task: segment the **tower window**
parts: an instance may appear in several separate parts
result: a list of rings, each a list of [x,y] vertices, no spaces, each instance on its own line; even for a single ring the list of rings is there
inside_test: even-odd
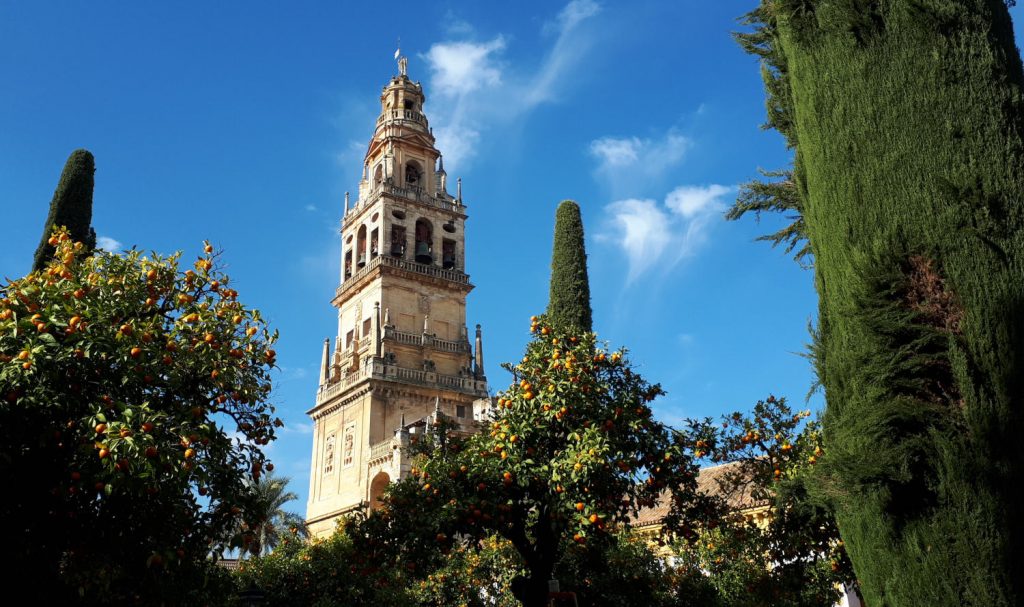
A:
[[[415,251],[415,262],[425,264],[433,264],[432,235],[432,225],[427,219],[421,218],[416,221],[415,228],[415,236],[416,240]]]
[[[422,170],[416,161],[411,161],[406,164],[405,171],[405,180],[407,185],[413,186],[417,186],[421,185],[422,177]]]
[[[357,265],[360,269],[366,264],[366,241],[367,233],[366,226],[364,225],[358,229],[357,236],[356,257],[357,261]]]
[[[442,243],[442,267],[445,269],[453,269],[456,264],[456,244],[454,240],[444,239]]]
[[[404,257],[406,244],[406,229],[402,226],[392,225],[391,238],[391,255],[400,258]]]
[[[371,259],[377,256],[379,251],[378,244],[378,229],[374,228],[371,233],[370,240],[370,257]]]
[[[466,416],[466,409],[465,405],[457,405],[456,408],[456,416],[460,418],[465,418]]]
[[[371,319],[368,318],[363,320],[362,335],[367,336],[371,334]]]
[[[350,249],[345,252],[344,261],[344,279],[346,280],[352,277],[352,250]]]
[[[409,110],[415,110],[415,105],[414,101],[407,99],[405,100],[404,101],[404,109]]]

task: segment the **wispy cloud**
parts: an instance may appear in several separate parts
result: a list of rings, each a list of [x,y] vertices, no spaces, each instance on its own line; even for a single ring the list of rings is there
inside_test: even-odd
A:
[[[120,251],[124,249],[123,243],[113,238],[106,236],[98,236],[96,242],[96,246],[107,251],[114,252]]]
[[[301,434],[303,435],[312,434],[313,426],[311,423],[295,422],[286,422],[282,430],[287,433]]]
[[[707,241],[710,224],[726,208],[722,198],[733,191],[732,187],[713,184],[705,186],[680,186],[671,191],[661,204],[652,199],[627,199],[614,202],[605,207],[609,228],[598,239],[612,242],[623,250],[629,262],[628,282],[632,282],[655,266],[669,270],[682,259],[692,254]]]
[[[590,45],[590,37],[581,31],[582,24],[600,12],[600,6],[591,0],[572,0],[555,18],[544,26],[544,32],[553,34],[555,38],[540,64],[531,68],[509,64],[503,57],[510,43],[503,34],[481,42],[471,39],[474,30],[468,23],[447,32],[450,37],[464,37],[436,43],[422,56],[430,71],[430,89],[433,96],[445,102],[427,108],[434,123],[439,148],[445,156],[448,166],[459,168],[470,163],[487,129],[501,123],[520,119],[539,104],[556,100],[566,72],[582,59]]]
[[[613,197],[621,197],[646,185],[664,178],[669,170],[677,166],[684,160],[686,153],[692,146],[692,140],[670,129],[663,137],[655,139],[604,137],[591,142],[589,152],[599,161],[594,176],[611,190]]]

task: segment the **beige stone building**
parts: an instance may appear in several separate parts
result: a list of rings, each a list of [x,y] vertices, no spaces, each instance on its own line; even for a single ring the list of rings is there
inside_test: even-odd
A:
[[[337,335],[333,345],[326,339],[315,406],[308,411],[314,425],[307,523],[316,537],[331,533],[338,517],[357,509],[372,508],[386,484],[409,474],[410,464],[402,447],[438,415],[445,415],[467,432],[475,430],[475,421],[485,416],[490,403],[483,365],[481,329],[477,324],[472,347],[466,323],[466,297],[473,288],[465,269],[466,206],[461,197],[461,179],[454,195],[450,194],[443,162],[424,111],[425,96],[421,84],[407,78],[405,57],[399,59],[399,74],[391,79],[380,96],[381,110],[365,156],[357,200],[350,207],[347,193],[341,230],[342,256],[340,284],[331,303],[338,309]]]

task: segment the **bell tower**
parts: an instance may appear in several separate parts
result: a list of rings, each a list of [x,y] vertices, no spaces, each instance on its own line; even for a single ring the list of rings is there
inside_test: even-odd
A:
[[[431,428],[431,421],[442,415],[457,423],[460,431],[472,432],[490,405],[483,361],[481,328],[476,325],[473,346],[466,323],[465,299],[473,288],[465,271],[465,210],[459,180],[456,195],[450,195],[442,159],[424,111],[425,95],[421,84],[408,79],[405,57],[399,57],[399,72],[380,93],[381,110],[365,155],[357,200],[351,206],[346,192],[341,228],[342,252],[340,284],[331,303],[338,311],[337,334],[333,345],[325,339],[315,406],[307,412],[315,423],[307,520],[314,535],[331,534],[337,517],[361,508],[375,508],[377,498],[388,483],[409,474],[410,465],[403,447]]]

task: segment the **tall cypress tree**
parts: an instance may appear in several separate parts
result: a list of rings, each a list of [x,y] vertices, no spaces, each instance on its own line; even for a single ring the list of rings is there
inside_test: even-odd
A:
[[[829,498],[869,606],[1004,606],[1024,604],[1024,519],[1015,513],[1024,481],[1024,452],[1019,445],[1024,425],[1024,163],[1024,78],[1005,0],[765,0],[748,18],[760,27],[741,41],[764,58],[769,107],[783,110],[770,118],[795,148],[795,167],[787,200],[777,191],[734,208],[738,212],[789,208],[799,211],[798,237],[806,236],[814,258],[820,321],[814,348],[818,375],[826,393],[825,439],[821,489]]]
[[[65,226],[74,240],[85,243],[89,250],[95,248],[96,236],[91,226],[95,166],[93,154],[84,149],[77,149],[69,156],[52,199],[40,243],[35,253],[32,271],[41,270],[53,255],[54,249],[48,243],[54,227]]]
[[[547,312],[550,322],[554,325],[588,332],[592,330],[592,315],[586,253],[584,241],[584,231],[578,204],[570,199],[560,203],[556,211],[556,216],[552,259],[549,302]]]

